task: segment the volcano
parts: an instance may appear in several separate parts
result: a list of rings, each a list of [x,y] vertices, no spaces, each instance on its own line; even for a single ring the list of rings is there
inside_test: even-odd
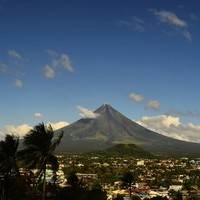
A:
[[[183,141],[168,137],[165,136],[150,130],[140,125],[129,119],[122,114],[118,111],[108,104],[104,104],[93,112],[96,114],[96,118],[83,118],[69,125],[58,130],[58,132],[63,131],[64,135],[58,150],[68,152],[86,152],[99,150],[103,150],[112,146],[116,144],[133,144],[155,155],[172,156],[200,156],[200,143],[195,143]]]

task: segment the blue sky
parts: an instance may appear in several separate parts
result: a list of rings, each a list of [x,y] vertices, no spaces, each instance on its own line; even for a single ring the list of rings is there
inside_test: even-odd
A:
[[[88,117],[96,109],[104,103],[108,103],[129,118],[147,127],[169,136],[189,141],[200,142],[200,94],[198,90],[200,83],[200,55],[199,33],[200,18],[199,14],[200,2],[193,0],[177,0],[173,1],[165,0],[103,0],[99,1],[93,0],[18,0],[0,0],[0,83],[1,95],[0,102],[1,106],[0,113],[0,138],[7,133],[17,133],[22,136],[31,127],[41,122],[51,123],[55,129],[73,122],[84,116]]]

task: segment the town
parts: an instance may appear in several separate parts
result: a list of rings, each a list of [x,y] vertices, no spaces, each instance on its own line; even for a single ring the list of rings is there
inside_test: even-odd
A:
[[[67,186],[67,182],[66,177],[69,177],[73,172],[84,187],[93,187],[98,185],[102,190],[106,192],[108,200],[124,198],[129,200],[130,196],[139,199],[149,199],[153,198],[168,199],[199,199],[200,192],[199,187],[200,189],[200,159],[182,158],[168,158],[160,159],[156,158],[150,159],[126,157],[110,157],[99,155],[69,155],[63,154],[58,156],[60,164],[60,169],[58,175],[58,179],[62,180],[61,186]]]

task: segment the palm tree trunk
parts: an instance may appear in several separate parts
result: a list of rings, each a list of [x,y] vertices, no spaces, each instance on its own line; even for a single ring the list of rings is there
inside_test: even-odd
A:
[[[4,200],[8,200],[9,198],[9,177],[8,173],[6,173],[4,179],[4,191],[3,198]]]
[[[43,180],[43,187],[42,196],[42,200],[45,200],[46,192],[46,163],[43,170],[43,177],[44,175]]]
[[[129,195],[131,199],[132,192],[131,183],[129,183]]]

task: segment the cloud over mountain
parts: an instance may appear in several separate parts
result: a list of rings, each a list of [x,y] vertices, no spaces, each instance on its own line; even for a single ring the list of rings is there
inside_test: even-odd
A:
[[[94,113],[93,111],[88,109],[81,106],[77,106],[77,109],[82,112],[79,114],[80,117],[85,119],[89,118],[90,119],[94,119],[100,116],[99,115],[98,113]]]
[[[51,124],[50,125],[52,126],[53,130],[56,130],[64,127],[69,125],[71,123],[63,121],[58,121],[60,122],[56,122],[54,123],[48,122],[47,125]]]
[[[155,131],[169,137],[172,137],[176,139],[192,142],[196,142],[200,143],[199,135],[200,131],[200,126],[195,125],[191,123],[187,124],[182,124],[179,117],[168,116],[166,115],[157,115],[159,116],[155,116],[149,117],[145,116],[143,117],[139,120],[136,122],[138,123],[145,127]]]

